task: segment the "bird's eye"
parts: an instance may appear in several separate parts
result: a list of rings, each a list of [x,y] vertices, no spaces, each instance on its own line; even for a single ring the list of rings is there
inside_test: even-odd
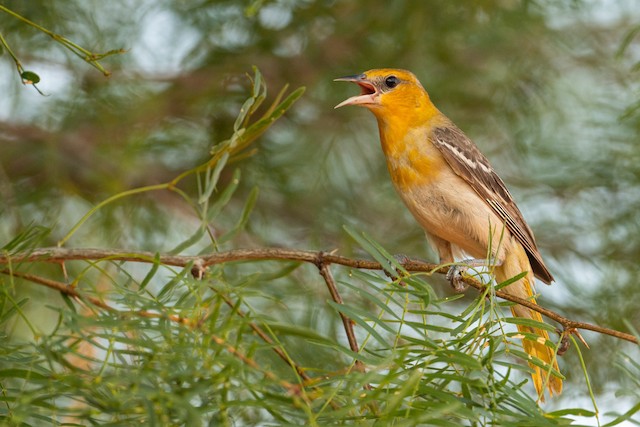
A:
[[[392,76],[387,77],[385,80],[385,85],[389,88],[393,88],[397,86],[398,85],[400,81],[397,77],[392,75]]]

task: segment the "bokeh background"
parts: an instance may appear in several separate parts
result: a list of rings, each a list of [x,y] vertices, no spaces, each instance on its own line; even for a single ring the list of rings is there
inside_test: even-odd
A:
[[[109,79],[42,33],[0,11],[0,31],[26,69],[39,74],[42,94],[22,84],[11,57],[0,48],[0,244],[5,244],[31,224],[52,229],[39,245],[54,245],[86,211],[109,196],[128,189],[168,181],[182,171],[206,161],[211,146],[229,137],[238,111],[250,88],[248,77],[254,64],[263,72],[272,96],[284,85],[308,88],[303,98],[260,141],[254,154],[241,161],[242,177],[237,199],[231,200],[226,218],[214,225],[222,230],[235,222],[251,189],[259,186],[259,195],[245,231],[221,248],[280,246],[354,254],[357,249],[342,227],[346,224],[365,231],[391,251],[435,260],[421,231],[395,194],[387,175],[373,116],[359,108],[333,110],[333,106],[358,90],[350,85],[332,82],[333,78],[379,67],[407,68],[417,74],[439,108],[478,144],[508,185],[536,235],[541,251],[557,280],[551,287],[539,286],[541,304],[574,319],[622,330],[640,329],[640,12],[637,1],[548,1],[540,0],[422,1],[288,0],[274,1],[123,1],[71,0],[63,1],[2,1],[2,5],[95,52],[124,48],[125,54],[107,57],[100,63],[112,72]],[[157,192],[103,209],[65,245],[71,247],[116,247],[163,252],[173,248],[200,223],[171,193]],[[638,395],[617,395],[629,379],[613,365],[624,364],[621,354],[639,354],[628,342],[584,332],[591,349],[583,351],[601,411],[625,411],[638,403]],[[560,361],[568,382],[563,396],[549,404],[560,409],[566,403],[589,406],[589,395],[574,351]],[[46,299],[50,292],[32,288],[29,292]],[[195,182],[187,181],[182,189],[195,194]],[[233,168],[226,169],[221,179],[229,183]],[[21,336],[21,325],[15,325],[14,336]],[[450,292],[442,280],[441,295]]]

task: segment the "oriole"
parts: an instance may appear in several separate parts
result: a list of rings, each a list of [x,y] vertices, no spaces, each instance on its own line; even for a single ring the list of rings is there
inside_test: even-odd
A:
[[[377,119],[381,143],[394,186],[411,213],[426,232],[427,238],[439,255],[441,265],[472,256],[476,263],[490,255],[496,281],[501,282],[527,271],[526,276],[504,288],[506,292],[533,302],[534,275],[548,285],[553,279],[539,252],[532,232],[503,182],[477,147],[454,123],[438,110],[417,78],[410,71],[395,69],[375,69],[356,75],[335,79],[355,83],[361,87],[361,95],[349,98],[336,106],[357,105],[368,108]],[[523,346],[526,352],[559,371],[553,348],[546,330],[518,325],[519,332],[537,335],[537,340],[523,338]],[[550,395],[562,392],[562,380],[531,363],[533,382],[540,399],[544,400],[544,387],[548,389]],[[514,316],[542,321],[541,314],[519,305],[514,305],[511,309]]]

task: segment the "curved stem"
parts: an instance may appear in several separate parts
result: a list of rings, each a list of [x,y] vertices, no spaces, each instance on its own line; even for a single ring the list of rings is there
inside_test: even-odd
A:
[[[104,200],[95,206],[86,213],[57,244],[60,248],[93,214],[103,207],[115,201],[128,196],[145,192],[150,191],[162,190],[171,188],[170,185],[165,183],[137,188],[119,193]]]

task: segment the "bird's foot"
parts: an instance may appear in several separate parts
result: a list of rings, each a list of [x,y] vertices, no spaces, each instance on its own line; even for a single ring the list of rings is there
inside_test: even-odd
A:
[[[466,273],[468,269],[478,267],[487,267],[488,265],[497,266],[501,265],[503,262],[494,262],[488,263],[486,259],[467,259],[450,266],[445,278],[450,282],[453,289],[456,293],[462,293],[470,286],[464,282],[465,276],[468,277]]]
[[[469,286],[464,282],[464,275],[469,267],[462,265],[451,265],[446,275],[446,279],[449,281],[455,293],[461,293],[465,291]]]

